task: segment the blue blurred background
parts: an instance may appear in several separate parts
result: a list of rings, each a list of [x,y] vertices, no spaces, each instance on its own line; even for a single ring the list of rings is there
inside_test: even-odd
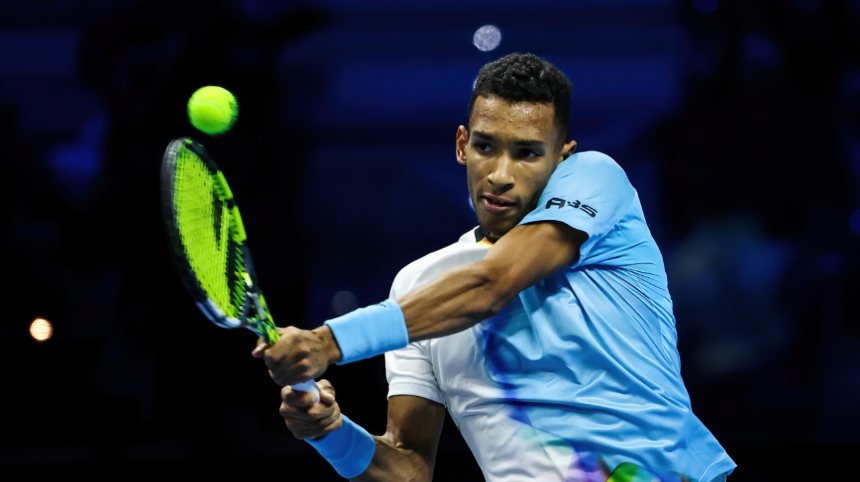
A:
[[[467,200],[464,169],[454,161],[454,133],[465,120],[472,84],[481,65],[511,52],[533,52],[557,64],[573,82],[572,135],[581,150],[605,151],[624,167],[642,200],[649,225],[663,252],[677,319],[684,376],[696,412],[741,466],[730,480],[779,480],[802,473],[840,475],[860,441],[860,0],[512,0],[462,1],[324,0],[293,2],[270,0],[26,0],[0,3],[0,199],[4,282],[0,335],[1,373],[0,474],[82,475],[113,480],[183,480],[211,476],[314,475],[317,480],[338,480],[308,446],[291,438],[278,415],[279,393],[260,362],[249,357],[254,335],[215,329],[195,310],[170,263],[159,211],[158,171],[163,150],[172,138],[192,134],[205,143],[228,177],[242,207],[261,280],[277,321],[307,327],[387,296],[391,280],[403,265],[456,239],[476,222]],[[381,358],[329,370],[343,411],[374,433],[384,432],[387,388]],[[238,95],[241,117],[234,130],[214,140],[192,130],[184,106],[196,87],[219,84]],[[480,473],[452,423],[443,434],[435,480],[481,480]],[[490,52],[475,48],[472,35],[484,24],[500,28],[502,43]],[[28,331],[37,316],[53,323],[53,337],[37,343]]]

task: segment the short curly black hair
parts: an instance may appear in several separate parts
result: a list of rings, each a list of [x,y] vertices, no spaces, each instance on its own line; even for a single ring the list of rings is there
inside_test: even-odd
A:
[[[554,123],[567,140],[570,123],[570,104],[572,85],[565,75],[553,64],[530,53],[512,53],[487,64],[480,69],[469,104],[468,115],[470,120],[475,101],[480,96],[487,98],[497,97],[509,102],[528,102],[551,103],[554,107]]]

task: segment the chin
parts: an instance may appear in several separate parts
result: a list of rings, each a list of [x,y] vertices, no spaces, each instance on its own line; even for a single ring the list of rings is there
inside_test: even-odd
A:
[[[510,221],[502,222],[483,222],[479,220],[480,224],[485,231],[494,237],[498,238],[509,232],[512,228],[516,226],[516,223],[511,223]]]

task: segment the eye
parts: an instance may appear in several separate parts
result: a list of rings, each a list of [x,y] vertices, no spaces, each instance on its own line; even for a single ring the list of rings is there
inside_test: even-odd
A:
[[[484,142],[477,142],[472,145],[479,151],[482,152],[489,152],[491,148],[491,147],[488,143]]]
[[[524,159],[535,159],[540,157],[544,154],[539,151],[528,149],[524,149],[519,152],[519,158]]]

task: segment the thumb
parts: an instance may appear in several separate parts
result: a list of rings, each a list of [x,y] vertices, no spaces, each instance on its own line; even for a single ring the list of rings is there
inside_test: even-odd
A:
[[[321,402],[327,404],[325,405],[330,405],[334,404],[335,400],[335,396],[330,391],[326,390],[320,390],[320,395],[319,393],[320,400]]]
[[[318,382],[316,382],[319,392],[320,401],[327,405],[331,405],[335,403],[335,392],[330,382],[326,380],[321,380]]]
[[[252,350],[251,355],[255,358],[263,358],[265,350],[269,347],[261,337],[258,341],[257,346]]]

